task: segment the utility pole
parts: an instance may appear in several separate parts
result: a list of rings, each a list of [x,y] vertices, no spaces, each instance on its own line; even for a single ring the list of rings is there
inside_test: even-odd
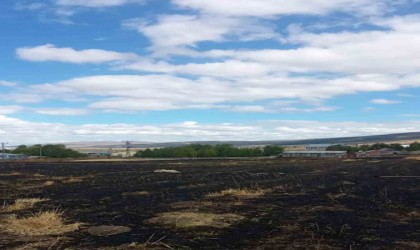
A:
[[[131,157],[131,153],[132,143],[131,141],[125,141],[123,142],[126,148],[126,157]]]
[[[2,158],[4,161],[5,157],[5,144],[9,144],[8,143],[2,142]]]
[[[42,144],[40,144],[39,152],[40,160],[42,157]]]

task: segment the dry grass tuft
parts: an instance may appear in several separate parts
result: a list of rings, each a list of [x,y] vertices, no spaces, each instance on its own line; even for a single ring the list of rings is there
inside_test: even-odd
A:
[[[211,193],[207,194],[206,197],[209,198],[213,198],[231,196],[242,198],[254,198],[259,197],[271,191],[271,189],[234,189],[230,188],[230,189],[223,190],[219,192]]]
[[[18,176],[23,174],[19,172],[12,172],[10,173],[6,173],[0,174],[0,176]]]
[[[41,185],[46,186],[51,186],[55,184],[55,182],[53,181],[46,181]]]
[[[67,179],[65,179],[61,182],[67,184],[75,183],[79,183],[83,181],[83,178],[81,177],[71,177]]]
[[[23,199],[19,199],[15,200],[15,203],[11,205],[4,205],[2,211],[9,212],[21,210],[28,209],[32,208],[35,204],[41,202],[48,201],[48,199],[32,198],[27,198]]]
[[[77,230],[81,224],[79,223],[65,224],[64,220],[62,216],[62,212],[54,211],[48,211],[35,214],[33,216],[24,218],[18,218],[14,215],[7,217],[4,224],[4,230],[10,233],[17,235],[28,235],[32,236],[49,235],[60,235]]]
[[[420,249],[420,242],[416,241],[398,241],[395,243],[403,248],[397,248],[400,249]]]
[[[36,173],[31,176],[38,178],[42,178],[47,177],[45,175],[38,173]]]
[[[415,156],[411,157],[407,157],[406,159],[415,160],[420,160],[420,156]]]
[[[177,228],[184,229],[199,227],[225,228],[229,227],[233,224],[243,219],[245,217],[238,215],[229,213],[225,214],[201,213],[192,212],[184,211],[178,212],[170,212],[157,214],[157,216],[146,221],[147,223],[158,224],[169,227],[173,227]]]
[[[414,219],[414,218],[418,219],[416,218],[420,218],[420,210],[416,211],[414,211],[407,214],[407,216]]]
[[[175,174],[180,173],[180,171],[174,170],[160,169],[158,169],[153,172],[155,173],[166,173]]]

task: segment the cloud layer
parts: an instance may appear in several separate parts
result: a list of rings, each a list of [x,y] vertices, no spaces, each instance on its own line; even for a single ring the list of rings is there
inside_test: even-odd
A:
[[[322,101],[335,96],[363,92],[394,90],[400,88],[406,82],[395,78],[393,83],[384,83],[373,77],[351,77],[328,80],[303,77],[273,76],[263,76],[252,78],[241,78],[234,80],[205,77],[193,80],[169,75],[102,75],[98,76],[82,77],[54,83],[49,83],[30,86],[2,96],[5,99],[14,100],[25,103],[37,103],[49,100],[64,100],[71,101],[84,100],[88,97],[96,97],[94,101],[90,101],[90,108],[112,111],[135,111],[185,109],[221,109],[257,112],[263,110],[279,111],[301,111],[300,109],[291,107],[292,104],[301,103],[311,104],[317,107],[306,110],[319,111],[330,111],[335,109],[322,107]],[[265,106],[257,106],[251,103],[268,100],[284,100],[282,101],[271,101]],[[237,103],[236,107],[232,107],[233,103]],[[242,109],[239,105],[244,105]]]
[[[217,0],[208,1],[196,0],[173,0],[174,3],[179,6],[196,10],[207,13],[213,13],[234,16],[248,16],[269,17],[279,15],[304,14],[308,15],[324,15],[334,11],[347,12],[357,12],[361,14],[377,14],[382,13],[387,6],[387,1],[353,0],[337,0],[333,1],[325,0],[311,0],[313,1],[297,0],[292,1],[286,0],[266,0],[262,1],[258,0],[237,0],[233,1]]]
[[[54,61],[58,62],[75,63],[79,64],[84,63],[100,63],[116,61],[129,61],[138,58],[138,56],[132,53],[121,53],[110,51],[96,49],[76,50],[72,48],[58,48],[52,44],[39,45],[41,46],[20,48],[16,49],[16,53],[19,58],[23,60],[38,62]]]
[[[95,7],[93,8],[100,7],[110,7],[121,6],[126,4],[135,3],[141,3],[144,1],[142,0],[56,0],[56,4],[60,6],[74,6],[91,7]]]
[[[351,136],[372,135],[392,133],[414,132],[420,130],[420,121],[398,123],[336,122],[298,121],[256,121],[251,124],[214,123],[210,124],[189,121],[177,123],[156,125],[138,124],[90,124],[73,126],[57,123],[35,123],[0,115],[0,134],[3,140],[15,143],[37,143],[108,140],[123,139],[130,140],[134,138],[139,141],[163,142],[176,141],[234,140],[293,140],[325,137],[326,138]]]

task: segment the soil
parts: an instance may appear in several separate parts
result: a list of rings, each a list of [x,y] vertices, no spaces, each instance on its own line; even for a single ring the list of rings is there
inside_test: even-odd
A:
[[[12,204],[17,198],[37,198],[50,199],[29,209],[11,212],[0,211],[0,219],[13,213],[20,217],[28,216],[39,211],[60,210],[68,223],[79,222],[83,224],[80,230],[60,236],[30,237],[23,235],[12,235],[0,230],[0,249],[94,249],[133,249],[129,246],[139,246],[134,249],[225,249],[420,249],[420,161],[396,158],[392,159],[368,159],[349,161],[338,159],[276,159],[167,161],[115,162],[0,162],[0,204]],[[150,223],[159,214],[171,212],[204,213],[214,215],[235,214],[244,218],[224,228],[210,226],[189,228],[170,227],[166,224]],[[271,191],[261,196],[248,198],[230,196],[209,198],[207,194],[229,189],[266,189]],[[95,226],[120,226],[129,227],[131,231],[105,236],[96,236],[89,234],[88,229]],[[126,195],[138,192],[145,195]],[[162,169],[175,171],[157,171]]]

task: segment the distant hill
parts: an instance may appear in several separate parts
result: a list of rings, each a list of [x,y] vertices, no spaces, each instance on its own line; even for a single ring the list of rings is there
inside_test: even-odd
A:
[[[415,132],[411,133],[390,134],[384,135],[363,136],[353,137],[331,138],[324,138],[301,140],[284,140],[262,141],[200,141],[156,143],[150,142],[133,142],[132,144],[133,148],[149,148],[172,147],[193,144],[208,144],[212,145],[221,144],[231,144],[237,146],[269,145],[295,145],[318,144],[368,144],[372,143],[401,141],[414,140],[420,140],[420,132]],[[109,141],[105,142],[95,142],[65,143],[68,147],[73,148],[124,148],[123,143],[116,141]]]

